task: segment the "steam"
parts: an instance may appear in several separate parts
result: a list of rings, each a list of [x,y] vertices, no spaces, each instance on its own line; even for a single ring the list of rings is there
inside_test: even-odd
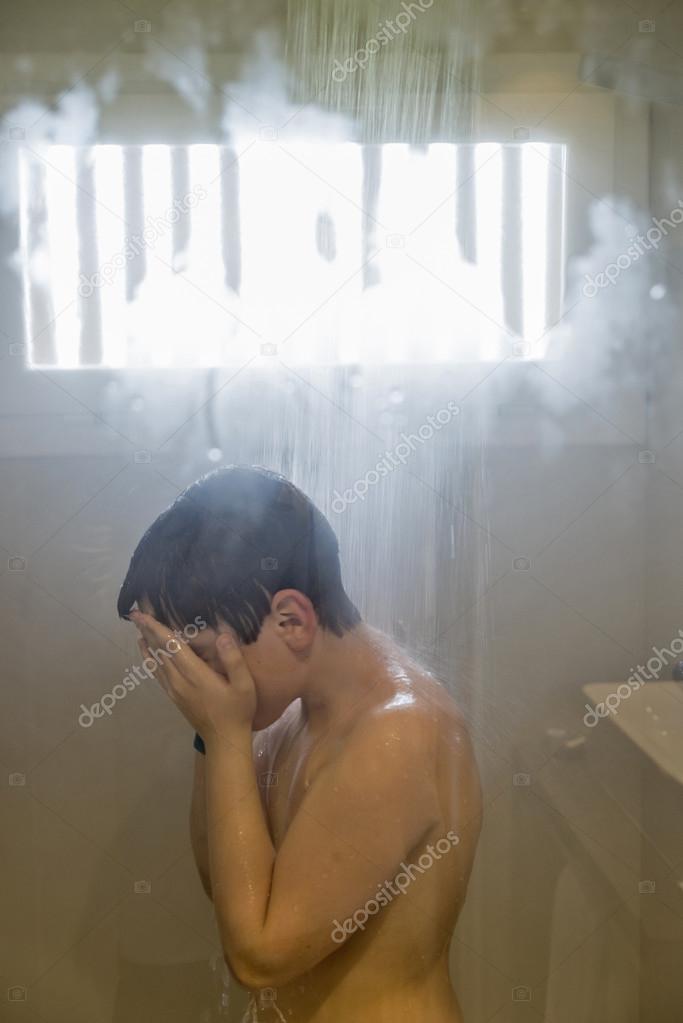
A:
[[[290,97],[290,73],[285,63],[277,37],[272,31],[262,31],[255,34],[251,56],[245,67],[240,82],[229,83],[222,122],[223,133],[226,139],[243,139],[264,141],[285,139],[289,141],[314,139],[318,142],[346,141],[354,138],[356,134],[355,124],[348,115],[323,110],[313,102],[294,102]]]
[[[593,244],[574,264],[569,300],[572,311],[568,318],[571,328],[571,350],[563,353],[576,364],[576,374],[596,391],[619,387],[656,386],[656,377],[674,337],[675,309],[667,288],[668,270],[666,255],[667,232],[683,231],[683,214],[649,219],[629,201],[609,197],[592,205],[590,216]]]
[[[147,42],[144,63],[145,69],[158,79],[167,83],[179,94],[196,113],[200,114],[206,111],[212,88],[202,23],[192,14],[190,9],[184,5],[172,6],[164,10],[161,30],[156,29],[146,37]]]

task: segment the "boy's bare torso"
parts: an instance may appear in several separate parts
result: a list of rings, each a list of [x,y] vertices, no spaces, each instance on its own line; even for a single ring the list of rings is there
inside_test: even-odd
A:
[[[369,714],[401,713],[415,719],[415,728],[423,728],[426,715],[430,723],[430,757],[424,763],[426,780],[438,799],[439,819],[396,867],[395,877],[387,877],[382,900],[360,906],[352,921],[330,921],[330,931],[336,924],[339,947],[308,972],[276,990],[257,991],[252,999],[253,1019],[278,1019],[301,1023],[458,1023],[463,1019],[448,975],[448,953],[451,936],[464,898],[480,827],[481,799],[479,780],[470,742],[457,708],[444,688],[387,642],[387,669],[369,694],[331,727],[311,737],[297,699],[275,724],[254,735],[255,765],[273,844],[278,851],[294,817],[306,811],[306,793],[311,783],[339,757],[351,732]],[[386,805],[376,827],[382,829],[383,820],[405,813],[398,790],[392,805]],[[321,876],[310,862],[310,884],[326,890],[340,880]],[[360,781],[372,775],[367,762],[356,764]],[[381,768],[383,748],[377,748],[376,755]],[[339,835],[344,835],[344,819],[339,818]],[[342,941],[343,926],[352,933]]]

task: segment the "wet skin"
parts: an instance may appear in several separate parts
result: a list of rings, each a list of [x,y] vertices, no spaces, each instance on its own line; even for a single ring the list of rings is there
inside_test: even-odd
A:
[[[241,732],[231,732],[230,750],[224,741],[207,744],[207,756],[196,755],[193,807],[193,847],[206,890],[212,895],[227,962],[236,977],[252,991],[258,1018],[320,1023],[460,1023],[462,1016],[448,974],[448,948],[465,895],[480,828],[481,794],[477,769],[464,722],[447,690],[379,632],[360,625],[341,646],[326,640],[318,663],[323,664],[328,653],[354,667],[346,696],[330,703],[324,715],[307,690],[260,728],[262,720],[275,713],[264,684],[257,682],[258,695],[248,752],[240,758],[235,751]],[[215,635],[208,629],[191,647],[224,680],[247,670],[259,679],[258,653],[246,647],[252,663],[234,661],[227,670],[215,651]]]

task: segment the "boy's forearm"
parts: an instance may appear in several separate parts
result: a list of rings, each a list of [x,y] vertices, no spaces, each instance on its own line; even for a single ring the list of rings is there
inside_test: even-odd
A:
[[[225,955],[238,976],[258,972],[260,956],[267,953],[263,939],[275,854],[261,799],[252,757],[251,732],[243,731],[226,739],[207,743],[206,762],[206,800],[210,873],[216,916]]]
[[[197,869],[203,888],[209,899],[212,899],[212,892],[208,844],[205,777],[204,756],[197,753],[189,820],[191,844]]]

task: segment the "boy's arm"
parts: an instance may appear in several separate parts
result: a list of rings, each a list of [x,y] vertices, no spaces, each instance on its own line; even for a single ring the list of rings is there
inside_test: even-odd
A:
[[[213,899],[211,884],[207,820],[206,789],[206,760],[204,744],[200,737],[196,735],[194,745],[195,752],[193,782],[189,819],[190,823],[190,838],[195,862],[202,886],[208,898]]]
[[[396,873],[401,864],[439,818],[434,776],[435,746],[431,718],[400,707],[373,715],[356,728],[337,759],[319,773],[305,796],[276,856],[261,803],[247,735],[232,734],[228,739],[207,741],[206,769],[209,853],[214,905],[226,961],[239,980],[249,988],[276,987],[304,973],[341,946],[338,925],[363,908]]]
[[[191,844],[198,873],[205,892],[209,899],[212,899],[207,828],[205,755],[197,751],[195,754],[193,783],[190,812],[190,830]]]
[[[443,814],[437,797],[435,721],[406,700],[368,715],[357,725],[334,760],[321,769],[301,803],[276,856],[258,786],[252,748],[252,727],[257,704],[256,687],[237,644],[225,632],[217,642],[226,676],[211,669],[164,626],[140,612],[130,612],[146,642],[165,641],[170,654],[159,667],[160,684],[191,723],[202,731],[206,745],[206,801],[211,889],[224,954],[235,975],[248,987],[276,987],[306,972],[340,946],[334,939],[339,925],[377,895],[407,856],[420,845]]]

